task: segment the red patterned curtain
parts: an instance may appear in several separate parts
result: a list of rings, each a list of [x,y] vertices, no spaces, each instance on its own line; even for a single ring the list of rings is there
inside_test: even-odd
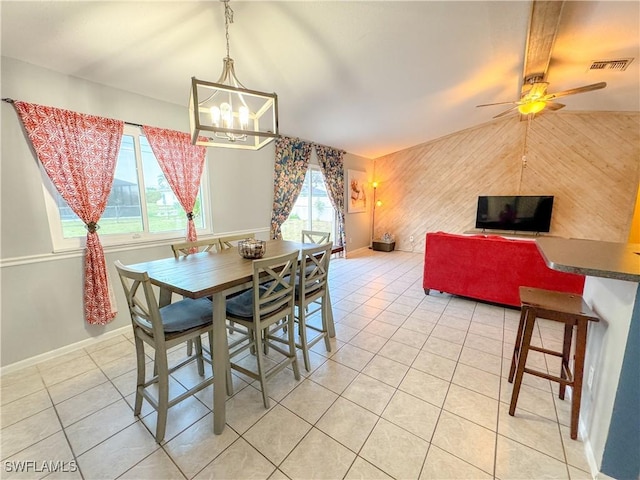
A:
[[[84,304],[86,321],[91,324],[106,324],[116,316],[110,300],[109,285],[103,249],[97,233],[98,222],[105,209],[111,189],[122,136],[124,122],[55,108],[16,101],[14,105],[27,132],[39,159],[57,190],[77,216],[85,223],[87,230],[84,270]]]
[[[186,241],[193,241],[197,240],[196,228],[193,219],[193,210],[200,186],[206,151],[205,146],[192,146],[190,134],[176,131],[147,126],[143,126],[143,130],[169,184],[186,213],[188,221]]]

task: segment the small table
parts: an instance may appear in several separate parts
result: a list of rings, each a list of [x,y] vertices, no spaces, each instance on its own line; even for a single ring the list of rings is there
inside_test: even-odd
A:
[[[178,258],[169,258],[129,265],[132,268],[147,272],[152,283],[160,288],[159,306],[170,304],[172,292],[190,298],[213,297],[213,329],[212,362],[214,373],[214,434],[221,434],[224,429],[226,421],[225,407],[226,397],[225,375],[217,373],[224,371],[228,362],[228,352],[226,330],[226,296],[251,286],[253,271],[253,260],[245,259],[238,254],[237,249],[228,249],[217,253],[201,252]],[[278,240],[269,240],[266,245],[266,258],[281,255],[306,248],[311,245],[297,242]]]
[[[379,239],[377,240],[374,239],[372,242],[372,249],[375,251],[382,251],[389,252],[394,251],[395,247],[395,241],[390,242],[386,242]]]

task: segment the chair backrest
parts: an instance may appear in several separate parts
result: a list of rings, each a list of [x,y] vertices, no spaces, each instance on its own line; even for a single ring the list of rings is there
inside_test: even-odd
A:
[[[253,261],[254,320],[258,318],[265,321],[277,314],[281,319],[284,315],[294,315],[295,273],[298,263],[299,252],[295,251],[291,253]]]
[[[326,292],[328,279],[329,263],[331,256],[332,245],[328,243],[314,247],[302,250],[301,260],[299,266],[298,279],[299,289],[298,294],[300,298],[307,300],[311,297],[314,299],[319,297]]]
[[[120,261],[116,261],[115,265],[123,287],[135,333],[136,328],[140,328],[148,335],[154,338],[156,342],[164,341],[164,330],[157,301],[147,272],[131,269],[123,265]]]
[[[323,244],[329,242],[331,233],[329,232],[318,231],[308,230],[302,230],[302,243],[312,243]]]
[[[216,252],[220,250],[220,243],[219,238],[211,238],[190,242],[185,242],[175,243],[171,245],[174,256],[176,259],[182,256],[186,256],[193,253],[200,252],[207,252],[212,250]]]
[[[218,239],[220,243],[220,249],[225,250],[230,248],[234,248],[239,240],[250,239],[255,239],[255,233],[251,233],[247,234],[241,234],[225,236],[219,237]]]

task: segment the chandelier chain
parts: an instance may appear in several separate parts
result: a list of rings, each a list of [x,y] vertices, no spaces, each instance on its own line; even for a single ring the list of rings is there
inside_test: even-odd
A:
[[[230,47],[229,24],[233,23],[233,16],[234,12],[229,5],[229,0],[223,0],[225,7],[225,24],[226,44],[226,48],[227,58],[230,58]]]

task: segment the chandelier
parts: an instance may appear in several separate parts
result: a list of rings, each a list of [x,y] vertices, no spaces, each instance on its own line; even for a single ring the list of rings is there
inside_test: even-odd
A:
[[[223,0],[225,10],[226,56],[223,60],[223,70],[217,82],[202,81],[192,77],[191,91],[189,104],[192,144],[199,145],[258,150],[278,136],[278,118],[277,95],[273,93],[266,93],[248,89],[237,79],[234,67],[234,61],[229,54],[229,24],[233,22],[233,11],[229,5],[229,0]]]

